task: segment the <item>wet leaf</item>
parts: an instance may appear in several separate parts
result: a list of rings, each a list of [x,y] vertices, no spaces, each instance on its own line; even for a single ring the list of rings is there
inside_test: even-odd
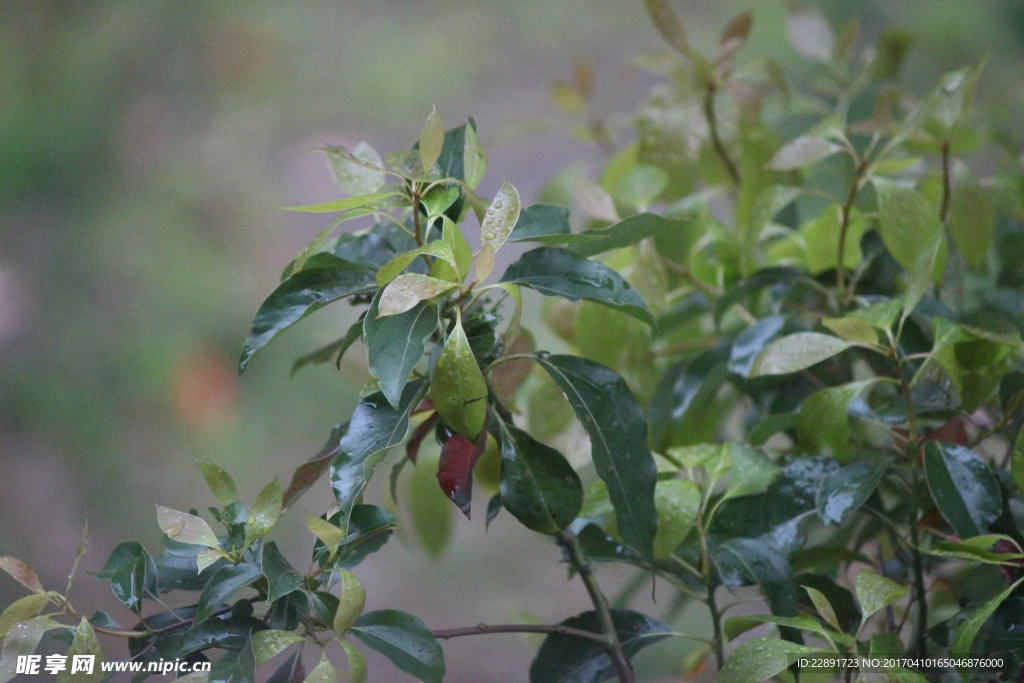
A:
[[[53,628],[56,624],[48,617],[43,616],[24,621],[14,625],[9,632],[0,650],[0,683],[6,683],[17,675],[17,665],[19,657],[31,655],[35,652],[45,632]]]
[[[378,317],[385,317],[403,313],[412,309],[420,302],[440,296],[459,286],[452,282],[414,273],[407,273],[394,278],[383,290],[378,302]]]
[[[640,294],[612,269],[602,263],[584,258],[567,249],[559,248],[541,247],[525,253],[518,261],[510,265],[502,277],[501,282],[529,287],[547,296],[560,296],[574,302],[582,298],[619,310],[650,325],[654,325],[654,320]]]
[[[415,249],[407,251],[397,256],[380,268],[376,275],[375,280],[378,286],[384,287],[401,274],[403,270],[417,259],[424,255],[430,256],[446,261],[454,267],[456,263],[456,259],[450,244],[443,240],[435,240]],[[407,282],[408,286],[412,286],[413,282]]]
[[[700,492],[695,484],[690,481],[676,479],[658,482],[655,491],[655,503],[658,513],[659,521],[654,543],[654,559],[662,559],[671,555],[689,533],[696,517],[701,498]]]
[[[495,253],[508,238],[517,222],[521,211],[521,201],[518,191],[506,181],[487,209],[481,224],[480,233],[481,247],[490,246]],[[478,282],[482,282],[487,276],[477,278]]]
[[[896,583],[868,569],[863,569],[857,575],[855,581],[855,592],[862,611],[862,625],[875,613],[896,602],[908,594],[909,588]]]
[[[738,646],[729,656],[719,674],[719,678],[730,683],[759,683],[780,673],[789,667],[789,656],[814,652],[813,648],[779,639],[766,637],[748,640]]]
[[[352,632],[369,647],[386,656],[399,669],[426,683],[441,683],[446,669],[443,652],[435,637],[421,620],[409,614],[395,610],[381,610],[362,615],[352,628]]]
[[[437,307],[423,302],[398,315],[386,316],[377,315],[383,294],[378,291],[363,320],[362,329],[365,342],[370,373],[377,379],[381,391],[392,406],[397,406],[412,370],[423,357],[426,340],[437,327]]]
[[[851,343],[837,337],[814,332],[801,332],[776,339],[768,344],[758,356],[751,370],[751,377],[788,374],[808,368],[833,356],[849,348]]]
[[[487,166],[487,158],[484,150],[477,136],[475,129],[471,126],[466,126],[464,137],[463,165],[465,181],[469,188],[475,190],[484,177]]]
[[[250,543],[255,539],[263,537],[275,526],[281,515],[283,506],[283,493],[279,482],[276,478],[261,490],[252,506],[250,519],[247,524],[246,535],[246,542]]]
[[[207,583],[200,595],[194,620],[194,624],[199,624],[208,619],[228,600],[240,590],[262,577],[262,569],[257,563],[244,562],[237,564],[229,564],[216,571]]]
[[[337,609],[332,622],[332,628],[337,635],[342,636],[347,633],[357,619],[362,613],[365,606],[366,594],[365,589],[354,575],[347,571],[341,569],[340,576],[341,592]]]
[[[36,593],[18,599],[6,607],[0,615],[0,644],[15,624],[37,617],[50,601],[50,597],[44,593]]]
[[[337,671],[333,666],[327,656],[325,651],[321,651],[321,656],[319,661],[315,667],[310,671],[305,680],[305,683],[336,683],[338,679]]]
[[[199,545],[214,549],[220,549],[220,545],[216,535],[205,520],[190,514],[167,508],[157,505],[158,524],[162,531],[170,538],[181,543]]]
[[[500,484],[501,504],[527,528],[545,534],[552,534],[569,526],[579,513],[583,500],[583,490],[578,475],[560,452],[537,441],[524,431],[512,425],[501,423],[501,446],[502,462]]]
[[[1024,582],[1024,578],[1018,580],[1003,591],[982,605],[968,616],[958,627],[950,647],[950,654],[955,657],[969,657],[971,653],[971,647],[978,632],[984,624],[1007,598]]]
[[[292,645],[305,641],[302,637],[295,633],[281,630],[264,630],[252,635],[253,652],[257,666],[262,665]]]
[[[325,545],[332,556],[336,553],[345,535],[343,530],[326,520],[307,513],[306,522],[307,527],[311,533]]]
[[[361,651],[351,644],[343,640],[338,640],[339,644],[345,652],[348,662],[349,673],[348,674],[347,683],[367,683],[368,671],[367,663],[364,656]],[[467,128],[467,134],[471,129]]]
[[[237,490],[234,482],[228,473],[218,466],[211,462],[201,462],[198,463],[207,484],[211,491],[220,503],[226,506],[238,500]]]
[[[533,241],[559,241],[572,232],[568,220],[569,211],[563,207],[553,204],[534,204],[521,210],[519,217],[507,240],[512,242]]]
[[[83,616],[75,632],[74,638],[67,652],[67,667],[57,675],[57,683],[100,683],[105,677],[102,665],[104,660],[103,653],[92,625]],[[91,674],[83,671],[72,673],[72,664],[76,656],[93,656],[93,669]]]
[[[112,593],[123,604],[137,613],[141,613],[143,597],[156,594],[158,573],[156,565],[149,553],[138,542],[125,542],[118,545],[111,553],[102,571],[96,573],[95,577],[110,580]]]
[[[818,513],[823,523],[830,524],[843,525],[851,514],[863,506],[882,480],[888,468],[888,462],[884,459],[879,459],[872,462],[859,462],[832,473],[824,479],[818,492],[817,501]]]
[[[383,160],[374,148],[367,141],[361,141],[349,152],[341,148],[326,147],[327,158],[334,178],[339,187],[354,197],[373,193],[386,183],[386,175],[383,169]]]
[[[487,430],[482,430],[474,443],[461,434],[455,434],[442,445],[437,476],[441,489],[450,500],[469,518],[471,509],[473,474],[473,469],[487,447]]]
[[[276,542],[271,542],[264,544],[261,562],[261,572],[268,582],[268,592],[266,602],[271,603],[282,597],[291,593],[299,588],[303,582],[303,576],[296,570],[292,566],[276,546]]]
[[[457,321],[448,337],[432,374],[431,387],[431,396],[439,414],[449,427],[471,439],[475,439],[483,427],[487,406],[487,384],[473,354],[460,321]]]
[[[848,461],[851,455],[851,440],[853,432],[849,420],[849,412],[851,404],[866,388],[878,380],[872,379],[823,389],[809,396],[801,405],[797,423],[798,441],[802,449],[809,453],[819,453],[826,447],[830,449],[833,457],[843,462]]]
[[[444,127],[435,106],[424,123],[419,140],[419,153],[423,169],[431,169],[438,160],[440,156],[444,142]]]
[[[987,464],[972,451],[962,446],[931,441],[924,445],[924,468],[929,490],[932,498],[944,518],[963,539],[986,534],[989,525],[996,520],[1002,509],[1002,496],[998,481]]]

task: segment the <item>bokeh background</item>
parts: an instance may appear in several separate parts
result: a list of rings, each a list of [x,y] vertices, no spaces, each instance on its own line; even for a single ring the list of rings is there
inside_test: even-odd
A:
[[[343,303],[313,317],[265,350],[241,379],[235,371],[237,355],[258,304],[273,288],[283,265],[324,225],[322,218],[286,213],[276,208],[340,197],[317,146],[368,141],[383,152],[409,147],[434,103],[449,126],[475,115],[491,162],[481,193],[491,194],[506,177],[531,201],[555,170],[597,157],[590,147],[573,139],[550,101],[551,84],[585,63],[593,69],[596,107],[613,122],[636,105],[652,82],[629,62],[638,53],[663,50],[639,0],[362,0],[358,2],[1,0],[0,5],[0,554],[24,558],[53,586],[63,586],[86,519],[90,538],[82,568],[96,571],[119,540],[135,539],[158,549],[154,503],[184,509],[212,504],[194,460],[209,457],[232,473],[249,499],[275,475],[286,481],[295,467],[320,448],[331,426],[347,417],[368,374],[360,346],[349,353],[340,370],[318,367],[288,377],[292,358],[342,334],[355,315]],[[553,545],[501,516],[484,535],[480,493],[477,519],[467,521],[444,501],[433,508],[438,521],[417,534],[411,524],[358,570],[369,592],[368,608],[397,607],[419,615],[436,628],[534,617],[553,622],[587,607],[583,587],[567,580]],[[818,5],[838,28],[859,21],[864,42],[888,26],[900,27],[916,40],[905,67],[911,87],[923,91],[939,73],[990,54],[982,92],[1020,100],[1024,67],[1024,3],[1019,0],[829,0]],[[709,49],[726,19],[740,10],[754,11],[754,33],[740,57],[769,56],[786,66],[799,58],[785,40],[785,2],[675,1],[696,45]],[[524,680],[534,645],[515,635],[446,643],[450,682]],[[323,483],[284,520],[275,538],[293,558],[307,554],[301,512],[324,510],[330,497]],[[646,650],[639,665],[656,677],[679,680],[687,650],[676,641]],[[82,574],[72,596],[82,609],[105,608],[126,617],[102,582]],[[408,680],[380,659],[371,659],[371,681]],[[21,595],[21,589],[5,576],[0,578],[0,607]],[[432,529],[441,551],[432,555],[422,548]],[[451,532],[444,544],[436,537],[450,516]],[[612,574],[604,579],[615,587],[629,578]],[[378,480],[369,497],[384,500]]]

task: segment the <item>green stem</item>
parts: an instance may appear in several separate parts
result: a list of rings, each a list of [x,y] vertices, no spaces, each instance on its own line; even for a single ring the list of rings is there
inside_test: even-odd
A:
[[[857,163],[855,174],[846,200],[842,207],[839,238],[837,251],[836,278],[837,301],[841,307],[845,299],[845,290],[846,286],[844,265],[845,259],[845,249],[852,208],[860,188],[862,178],[867,167],[867,159],[860,159]]]

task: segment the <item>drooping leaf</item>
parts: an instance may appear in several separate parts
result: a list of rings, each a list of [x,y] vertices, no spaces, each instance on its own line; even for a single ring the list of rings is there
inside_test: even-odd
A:
[[[578,475],[560,452],[535,440],[527,433],[510,424],[500,423],[502,462],[500,484],[501,504],[527,528],[545,534],[552,534],[569,526],[575,519],[583,504],[583,490]]]
[[[832,473],[824,479],[817,495],[817,511],[824,524],[834,524],[842,526],[850,515],[864,505],[883,478],[888,468],[888,463],[884,458],[854,464]]]
[[[431,385],[431,397],[438,412],[449,427],[469,438],[475,440],[483,427],[487,408],[487,384],[473,354],[460,319],[447,338],[432,374]]]
[[[862,610],[862,623],[866,622],[873,614],[898,601],[909,592],[908,588],[867,569],[859,571],[855,580],[855,591]]]
[[[595,642],[567,635],[553,634],[545,638],[530,668],[530,683],[599,683],[613,677],[615,673],[614,665],[606,650]],[[612,621],[626,656],[630,659],[643,649],[673,635],[673,631],[666,624],[636,611],[621,609],[611,609]],[[596,612],[589,611],[561,622],[561,626],[596,633],[602,633],[601,620]]]
[[[342,589],[337,609],[332,622],[332,628],[337,635],[342,636],[346,634],[362,613],[365,605],[366,595],[365,589],[354,575],[347,571],[341,569],[340,576],[340,582]]]
[[[334,427],[324,447],[309,460],[298,467],[293,474],[291,482],[283,495],[283,509],[290,507],[303,493],[309,489],[330,466],[339,449],[339,441],[347,434],[348,423]]]
[[[999,515],[1002,509],[1002,496],[997,479],[985,462],[972,451],[962,446],[930,441],[925,445],[924,454],[925,474],[932,499],[945,519],[963,539],[986,534],[989,526]]]
[[[573,301],[585,299],[620,310],[650,325],[655,323],[640,294],[614,271],[602,263],[584,258],[569,250],[561,248],[540,247],[526,253],[508,268],[500,281],[529,287],[547,296],[560,296]]]
[[[409,412],[420,402],[424,385],[422,381],[415,381],[406,385],[397,409],[392,407],[381,393],[368,396],[361,400],[350,421],[348,430],[339,442],[338,449],[331,466],[331,481],[336,499],[341,509],[341,527],[346,530],[353,507],[364,489],[374,469],[387,450],[404,440],[408,431]]]
[[[278,599],[296,590],[302,585],[303,577],[292,566],[276,546],[276,542],[272,541],[264,544],[261,563],[261,570],[268,583],[267,603],[272,603]]]
[[[240,371],[244,371],[254,354],[282,332],[309,314],[336,300],[352,295],[369,291],[374,286],[373,271],[324,252],[314,256],[306,263],[304,269],[286,278],[262,304],[254,320],[252,330],[243,347],[239,363]]]
[[[719,679],[731,683],[758,683],[771,678],[785,670],[789,665],[791,656],[814,652],[813,648],[776,638],[763,637],[751,639],[741,644],[729,656],[719,674]]]
[[[227,601],[239,591],[262,576],[262,570],[258,564],[250,562],[243,562],[238,564],[229,564],[216,571],[203,590],[199,599],[196,615],[193,623],[201,623],[207,619]]]
[[[457,287],[457,283],[452,282],[414,273],[407,273],[394,278],[383,290],[378,300],[378,317],[392,316],[406,312],[416,307],[419,303],[442,295]]]
[[[615,509],[617,526],[624,541],[647,558],[652,557],[657,524],[657,511],[654,504],[654,492],[657,474],[655,464],[647,443],[647,422],[643,410],[621,376],[609,368],[585,359],[568,355],[537,356],[538,362],[562,390],[590,438],[592,457],[598,474],[608,487],[610,498]]]
[[[751,377],[787,374],[803,370],[827,359],[849,348],[851,343],[837,337],[814,332],[801,332],[776,339],[765,347],[755,361],[751,370]]]
[[[477,462],[486,449],[488,439],[486,430],[482,430],[474,443],[461,434],[452,435],[442,446],[437,476],[441,489],[450,500],[469,518],[471,509],[473,470]]]
[[[363,614],[354,624],[351,631],[369,647],[384,655],[399,669],[426,683],[441,683],[445,670],[444,654],[436,639],[424,623],[415,616],[395,610],[382,610]]]
[[[362,329],[367,351],[368,365],[370,372],[378,381],[381,391],[392,406],[397,406],[412,370],[423,357],[426,339],[437,327],[437,307],[423,302],[400,314],[389,316],[378,316],[378,310],[382,295],[380,291],[370,305],[362,324]]]

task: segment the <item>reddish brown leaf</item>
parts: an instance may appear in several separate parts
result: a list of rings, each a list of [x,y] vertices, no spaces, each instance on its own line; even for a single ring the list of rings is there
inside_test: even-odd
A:
[[[44,593],[45,591],[36,573],[30,566],[15,557],[5,556],[0,558],[0,568],[6,572],[20,584],[31,591],[37,593]]]
[[[348,425],[338,425],[333,428],[331,435],[322,450],[294,471],[292,479],[287,489],[283,495],[283,510],[286,509],[311,487],[329,468],[338,451],[340,442],[346,431]]]
[[[430,417],[418,426],[412,436],[408,441],[406,447],[406,454],[409,460],[414,464],[416,464],[420,448],[424,439],[434,428],[441,417],[436,413]]]
[[[936,429],[927,434],[923,439],[925,441],[938,441],[952,443],[966,447],[969,447],[970,439],[964,419],[960,417],[954,417]]]
[[[486,449],[487,441],[486,424],[475,443],[460,434],[455,434],[446,441],[442,447],[437,477],[442,490],[460,509],[470,519],[472,491],[472,472],[477,462]]]

